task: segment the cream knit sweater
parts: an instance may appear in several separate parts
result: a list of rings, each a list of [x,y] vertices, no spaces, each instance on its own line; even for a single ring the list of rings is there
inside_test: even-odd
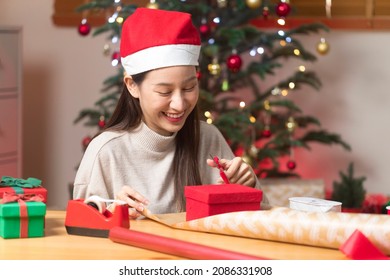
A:
[[[74,199],[81,198],[87,198],[93,195],[97,195],[109,199],[114,199],[117,192],[125,185],[129,185],[149,200],[148,209],[156,214],[176,212],[175,203],[173,196],[174,188],[172,165],[175,149],[175,135],[166,137],[158,134],[150,129],[142,122],[138,128],[127,132],[103,132],[90,143],[81,161],[74,183]],[[201,134],[199,158],[201,180],[203,184],[215,184],[220,175],[218,169],[209,167],[206,162],[210,155],[216,155],[221,158],[232,159],[234,155],[223,136],[215,126],[201,121]],[[256,189],[260,187],[257,181]]]

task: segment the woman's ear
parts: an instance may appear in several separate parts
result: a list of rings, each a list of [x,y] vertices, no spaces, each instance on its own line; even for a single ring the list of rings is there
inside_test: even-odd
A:
[[[132,78],[132,76],[126,75],[124,78],[124,82],[130,94],[135,98],[139,98],[139,89],[137,85]]]

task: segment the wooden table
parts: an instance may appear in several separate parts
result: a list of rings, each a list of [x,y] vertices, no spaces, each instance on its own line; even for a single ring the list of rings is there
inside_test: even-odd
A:
[[[154,260],[167,259],[183,259],[180,257],[161,253],[114,242],[107,238],[92,237],[72,235],[67,234],[64,224],[65,215],[65,211],[55,211],[49,210],[46,215],[45,233],[45,237],[36,238],[6,239],[0,238],[0,259],[18,260],[27,260],[31,259],[40,260],[104,260],[108,259],[117,260],[143,260],[150,259]],[[307,260],[311,259],[320,260],[331,260],[348,259],[338,250],[299,245],[223,235],[174,229],[151,220],[146,219],[131,221],[131,229],[200,244],[257,256],[273,259],[286,260],[290,259]]]

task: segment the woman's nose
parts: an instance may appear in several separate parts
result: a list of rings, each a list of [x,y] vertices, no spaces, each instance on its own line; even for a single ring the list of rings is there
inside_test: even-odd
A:
[[[171,108],[177,111],[183,111],[185,106],[185,100],[180,92],[176,93],[175,92],[172,96],[170,106]]]

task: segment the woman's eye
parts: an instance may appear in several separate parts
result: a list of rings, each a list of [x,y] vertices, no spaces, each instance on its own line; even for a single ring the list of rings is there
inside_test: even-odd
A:
[[[156,91],[157,93],[163,96],[166,96],[171,94],[171,91]]]
[[[187,87],[182,90],[186,91],[191,91],[195,88],[195,84],[194,86]]]

